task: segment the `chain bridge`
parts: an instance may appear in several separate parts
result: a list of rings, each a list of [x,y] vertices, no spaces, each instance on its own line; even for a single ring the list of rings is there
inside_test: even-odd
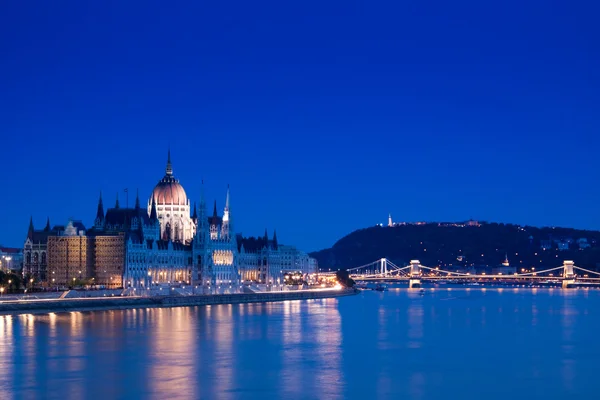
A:
[[[351,278],[358,282],[380,281],[407,281],[410,288],[419,288],[422,281],[449,281],[458,282],[499,281],[529,282],[555,280],[561,282],[564,289],[579,283],[600,285],[600,273],[576,266],[573,261],[564,261],[563,265],[539,271],[523,273],[505,274],[475,274],[445,270],[438,267],[429,267],[422,265],[419,260],[411,260],[409,264],[402,267],[398,266],[385,257],[364,265],[348,269]]]

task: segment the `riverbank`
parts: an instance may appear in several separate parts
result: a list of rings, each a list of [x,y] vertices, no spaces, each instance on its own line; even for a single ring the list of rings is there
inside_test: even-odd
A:
[[[343,289],[341,290],[310,290],[278,292],[232,294],[204,295],[178,296],[132,297],[108,297],[68,299],[22,300],[0,302],[0,315],[37,314],[78,311],[111,310],[142,308],[154,308],[200,306],[223,304],[255,303],[313,299],[332,298],[353,295],[358,293],[358,289]]]

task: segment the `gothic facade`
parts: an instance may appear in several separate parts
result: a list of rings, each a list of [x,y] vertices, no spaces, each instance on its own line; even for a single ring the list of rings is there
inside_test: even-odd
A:
[[[36,281],[45,281],[47,278],[47,262],[48,260],[47,245],[49,237],[59,235],[64,231],[64,227],[60,226],[50,227],[50,220],[48,219],[44,230],[36,230],[31,217],[29,225],[28,232],[23,249],[23,272],[24,276],[30,277]]]
[[[296,263],[290,263],[290,257],[300,254],[294,247],[278,245],[276,235],[270,241],[266,234],[264,238],[244,238],[235,234],[230,205],[230,191],[228,186],[222,215],[218,214],[215,200],[212,215],[208,214],[203,185],[199,205],[192,208],[183,187],[174,175],[169,151],[165,174],[152,191],[147,206],[141,207],[138,193],[134,208],[121,208],[117,197],[114,207],[105,211],[101,194],[93,227],[87,230],[78,222],[70,221],[66,228],[58,226],[51,229],[49,223],[43,231],[36,231],[31,221],[24,247],[24,271],[51,285],[68,285],[72,281],[86,280],[102,286],[141,289],[164,285],[187,284],[210,286],[237,285],[242,281],[252,281],[262,283],[274,283],[282,280],[282,274],[291,269],[297,269]],[[301,268],[306,273],[311,273],[311,268]],[[52,260],[49,269],[47,261],[49,256]],[[311,264],[316,272],[316,261]]]
[[[166,241],[170,240],[174,242],[189,243],[193,238],[196,231],[196,227],[190,215],[190,202],[183,187],[173,175],[170,153],[170,149],[169,152],[165,175],[158,183],[155,187],[148,201],[147,208],[148,215],[151,213],[152,202],[155,202],[157,215],[160,222],[160,238]]]
[[[309,257],[307,253],[298,250],[295,246],[281,245],[278,242],[276,233],[273,234],[273,238],[270,240],[266,231],[262,238],[245,238],[238,236],[239,267],[242,279],[245,281],[250,281],[265,284],[279,284],[283,283],[284,275],[290,272],[299,272],[305,275],[313,274],[318,272],[318,265],[316,259]]]

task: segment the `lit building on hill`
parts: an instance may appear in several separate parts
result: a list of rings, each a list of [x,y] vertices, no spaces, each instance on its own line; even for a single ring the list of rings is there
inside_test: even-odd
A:
[[[517,272],[515,267],[510,265],[507,254],[506,253],[504,261],[503,261],[499,266],[493,267],[491,273],[494,275],[512,275]]]

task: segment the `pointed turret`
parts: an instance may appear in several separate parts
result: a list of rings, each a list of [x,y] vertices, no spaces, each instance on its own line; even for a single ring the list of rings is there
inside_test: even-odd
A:
[[[273,246],[276,250],[278,246],[278,244],[276,232],[276,230],[274,230],[273,241]]]
[[[200,208],[205,207],[206,203],[205,205],[204,185],[204,181],[202,179],[201,183],[201,187],[200,204]]]
[[[119,201],[118,193],[117,191],[116,199],[115,208],[118,209],[120,208]]]
[[[154,196],[152,199],[151,205],[150,220],[153,222],[157,222],[158,220],[157,212],[156,207],[156,202]]]
[[[264,236],[263,238],[265,242],[268,242],[269,238],[268,240],[268,233],[266,227],[265,230]]]
[[[217,218],[218,217],[217,210],[217,203],[215,199],[214,203],[213,214],[213,218]]]
[[[105,216],[103,206],[102,193],[100,192],[98,204],[97,213],[94,223],[95,223],[95,227],[99,229],[102,229],[104,225]]]
[[[170,147],[169,146],[168,153],[168,158],[166,168],[166,175],[168,176],[172,176],[173,173],[171,161]]]
[[[135,209],[138,210],[140,209],[139,191],[139,189],[138,188],[136,191],[136,196]]]
[[[230,188],[228,183],[226,197],[225,209],[228,213],[230,206]]]
[[[103,202],[102,197],[102,193],[100,192],[98,204],[96,220],[97,219],[103,220],[104,218]]]
[[[47,219],[47,223],[44,229],[45,232],[49,232],[51,229],[49,217]]]
[[[204,183],[202,179],[201,190],[200,199],[199,212],[199,216],[198,231],[201,231],[206,228],[206,226],[208,222],[206,205],[204,191]]]
[[[31,240],[33,240],[34,231],[34,227],[33,223],[32,216],[30,216],[30,221],[28,231],[28,235],[27,237]]]
[[[194,202],[192,215],[192,219],[196,221],[198,217],[197,212],[196,202]]]
[[[230,237],[230,211],[229,207],[230,203],[230,191],[229,186],[228,184],[227,189],[226,198],[224,212],[223,211],[222,230],[222,235],[225,239]]]

